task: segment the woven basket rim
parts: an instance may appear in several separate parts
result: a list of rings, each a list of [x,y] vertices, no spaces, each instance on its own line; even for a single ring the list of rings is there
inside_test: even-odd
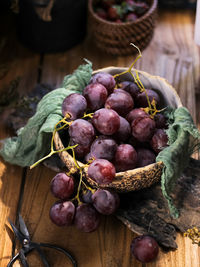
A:
[[[105,20],[99,17],[94,11],[92,6],[93,0],[89,0],[88,3],[88,9],[92,16],[97,20],[106,25],[111,25],[109,26],[117,27],[130,26],[135,25],[141,22],[150,16],[156,9],[158,4],[158,0],[152,0],[152,3],[148,11],[143,15],[137,19],[135,20],[137,21],[130,22],[126,22],[118,23]]]

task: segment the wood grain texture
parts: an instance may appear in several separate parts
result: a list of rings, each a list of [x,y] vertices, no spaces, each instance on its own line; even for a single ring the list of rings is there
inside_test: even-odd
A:
[[[30,231],[33,241],[54,243],[67,249],[73,253],[81,267],[196,267],[200,267],[200,248],[195,245],[187,238],[178,235],[177,239],[178,249],[172,252],[165,253],[161,251],[156,262],[144,265],[138,262],[130,255],[130,242],[135,235],[116,219],[112,217],[103,217],[98,231],[90,234],[82,233],[73,227],[58,227],[52,224],[48,217],[49,209],[55,200],[49,190],[49,184],[55,173],[42,165],[32,170],[27,172],[26,182],[21,213]],[[175,88],[179,94],[183,103],[190,111],[195,121],[200,125],[199,107],[200,103],[199,90],[199,71],[200,67],[199,58],[199,48],[193,43],[194,14],[189,11],[171,12],[164,11],[160,13],[153,40],[143,54],[142,58],[136,63],[136,68],[146,71],[153,75],[158,75],[167,79]],[[81,64],[85,58],[93,62],[93,70],[109,66],[129,66],[133,60],[132,56],[119,57],[107,55],[96,49],[89,36],[83,43],[63,53],[44,55],[41,67],[41,82],[49,83],[58,88],[65,74],[69,74]],[[12,244],[4,225],[8,216],[14,220],[16,209],[16,205],[19,195],[21,172],[20,168],[12,166],[1,161],[0,166],[1,181],[0,186],[0,213],[1,217],[0,224],[0,266],[5,267],[11,252]],[[15,56],[13,58],[7,54],[9,60],[10,70],[5,77],[5,85],[15,74],[24,75],[19,87],[20,91],[27,90],[37,81],[37,70],[40,56],[20,46],[19,50],[13,52]],[[63,256],[47,250],[47,254],[52,266],[70,266],[70,262]],[[38,267],[43,266],[34,253],[29,259],[32,266]],[[9,134],[0,126],[0,136],[4,137]],[[13,51],[9,45],[9,51]],[[17,262],[14,266],[20,266]],[[195,92],[197,97],[195,100]]]

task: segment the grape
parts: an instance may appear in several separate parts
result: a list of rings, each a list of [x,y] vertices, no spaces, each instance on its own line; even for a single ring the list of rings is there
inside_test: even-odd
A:
[[[130,125],[126,119],[120,116],[120,126],[116,133],[113,136],[113,138],[119,142],[124,142],[128,139],[131,134],[131,129]]]
[[[87,103],[85,98],[83,95],[76,93],[72,93],[74,94],[71,94],[65,98],[62,104],[62,113],[64,117],[68,114],[70,115],[70,118],[67,120],[74,120],[83,116],[85,111],[86,111],[87,105]]]
[[[89,190],[82,192],[81,199],[82,199],[84,203],[92,204],[92,192]]]
[[[59,226],[67,226],[72,224],[73,222],[75,212],[75,208],[74,204],[70,201],[65,201],[67,202],[57,202],[51,207],[49,215],[52,222]]]
[[[122,82],[121,85],[122,85],[121,89],[122,89],[129,93],[133,98],[134,100],[140,92],[140,90],[138,86],[134,82],[124,81],[126,82]]]
[[[115,172],[116,174],[115,168],[113,164],[107,160],[103,159],[96,159],[89,165],[88,170],[88,176],[95,181],[100,184],[106,184],[112,182],[112,181],[115,177]]]
[[[147,235],[144,235],[134,238],[131,244],[131,251],[133,255],[138,260],[143,263],[147,263],[153,261],[157,256],[159,252],[159,248],[157,243],[155,239],[152,237]]]
[[[138,141],[142,142],[149,141],[153,135],[155,130],[155,121],[149,117],[139,117],[134,120],[133,120],[131,124],[132,134]]]
[[[69,134],[71,138],[71,139],[74,143],[79,144],[85,146],[90,145],[93,140],[94,140],[95,136],[95,131],[91,123],[83,119],[77,119],[70,125],[69,130]]]
[[[97,211],[102,214],[107,215],[113,214],[115,212],[119,205],[119,197],[117,193],[111,191],[99,189],[92,195],[92,198],[93,204]]]
[[[167,128],[167,122],[166,118],[163,114],[159,113],[155,115],[154,118],[156,124],[156,128],[160,128],[159,129],[163,128]]]
[[[88,154],[90,150],[90,146],[88,145],[84,145],[78,144],[74,149],[75,154],[78,159],[82,159],[83,158]],[[70,145],[73,146],[77,144],[72,140],[70,140]]]
[[[74,190],[74,182],[73,178],[69,176],[64,173],[58,173],[52,180],[50,186],[52,194],[57,198],[62,199],[60,200],[68,199],[72,194]]]
[[[110,161],[112,160],[116,151],[117,147],[116,141],[111,138],[107,136],[99,136],[98,138],[94,140],[91,146],[91,148],[90,152],[91,156],[95,158],[96,159],[106,159]]]
[[[114,88],[116,84],[115,80],[111,74],[103,72],[100,72],[92,76],[90,83],[99,83],[103,85],[107,89],[108,93],[108,94],[112,93]]]
[[[136,108],[132,110],[127,114],[126,119],[129,123],[132,123],[133,120],[139,117],[149,117],[149,115],[143,110],[139,108]]]
[[[168,137],[166,133],[163,129],[157,129],[154,134],[150,142],[151,146],[156,153],[158,153],[166,147],[168,142]]]
[[[106,101],[108,93],[107,94],[107,90],[102,84],[98,83],[92,83],[85,87],[83,94],[87,101],[88,108],[93,111],[94,111],[103,107]]]
[[[125,17],[125,21],[128,22],[133,22],[137,20],[138,18],[138,16],[134,13],[130,13]]]
[[[117,171],[124,171],[128,170],[133,169],[136,167],[137,161],[137,153],[135,149],[129,144],[121,144],[120,147],[119,145],[115,154],[114,163]]]
[[[76,208],[76,212],[75,216],[74,223],[78,229],[83,231],[84,232],[91,232],[95,230],[96,230],[99,225],[100,219],[99,213],[89,204],[83,203],[85,204],[80,205]]]
[[[138,157],[137,165],[138,167],[142,167],[146,166],[155,162],[156,158],[156,157],[153,151],[150,150],[145,148],[138,148],[137,151],[137,159]]]
[[[120,89],[116,89],[115,92],[110,95],[107,99],[105,103],[105,108],[111,109],[115,110],[118,114],[122,116],[126,116],[133,108],[134,104],[133,100],[130,94],[125,91],[124,91]]]
[[[142,107],[147,107],[148,105],[147,98],[145,92],[141,92],[143,93],[138,94],[136,100],[137,106]],[[153,98],[158,106],[160,103],[160,98],[158,94],[154,91],[150,89],[146,89],[146,92],[149,98],[150,102],[152,102]]]
[[[112,7],[109,7],[107,12],[108,16],[108,18],[112,21],[114,21],[120,18],[119,14],[118,13],[117,8],[114,6],[110,6]]]
[[[93,124],[99,132],[105,135],[111,135],[113,134],[119,129],[120,125],[120,120],[119,116],[114,110],[110,109],[103,108],[96,111],[93,116],[92,121]]]

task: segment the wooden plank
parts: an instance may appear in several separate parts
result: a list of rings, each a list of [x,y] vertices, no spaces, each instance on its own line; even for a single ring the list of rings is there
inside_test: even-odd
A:
[[[10,82],[20,76],[21,78],[18,88],[20,93],[31,90],[37,81],[37,70],[40,56],[26,49],[20,44],[17,41],[13,31],[15,27],[14,21],[12,16],[6,14],[0,18],[0,38],[2,45],[0,51],[0,64],[6,66],[7,70],[4,76],[1,76],[0,83],[1,84],[0,93],[5,92],[8,90]],[[6,163],[5,163],[1,157],[0,162],[0,218],[1,216],[0,225],[0,266],[7,266],[12,253],[12,244],[13,234],[6,225],[8,225],[8,218],[15,222],[17,206],[20,194],[20,189],[23,171],[22,168]],[[10,130],[6,128],[6,111],[2,114],[0,114],[0,139],[3,139],[14,134]]]

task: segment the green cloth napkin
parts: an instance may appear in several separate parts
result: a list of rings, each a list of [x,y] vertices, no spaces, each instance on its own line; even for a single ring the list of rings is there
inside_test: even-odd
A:
[[[167,132],[168,137],[169,141],[169,146],[159,153],[156,159],[157,162],[161,161],[164,163],[164,167],[163,172],[161,178],[161,186],[164,197],[167,199],[171,215],[175,218],[179,217],[179,213],[174,205],[170,194],[173,190],[177,180],[180,176],[182,172],[187,166],[189,162],[190,155],[192,154],[194,149],[193,145],[196,143],[198,146],[200,142],[200,133],[194,124],[191,116],[188,110],[184,106],[177,109],[169,109],[166,113],[167,118],[168,116],[169,126]]]
[[[22,128],[18,130],[17,136],[9,138],[4,140],[2,149],[0,150],[0,154],[4,159],[6,161],[23,167],[30,166],[38,160],[46,155],[50,152],[50,146],[52,134],[55,124],[62,119],[62,113],[61,109],[62,103],[65,97],[72,93],[81,93],[85,86],[87,85],[91,78],[92,72],[92,66],[91,62],[87,61],[87,64],[79,66],[77,70],[75,70],[73,74],[66,76],[62,84],[62,88],[56,89],[44,96],[38,105],[35,115],[29,119],[28,123]]]

